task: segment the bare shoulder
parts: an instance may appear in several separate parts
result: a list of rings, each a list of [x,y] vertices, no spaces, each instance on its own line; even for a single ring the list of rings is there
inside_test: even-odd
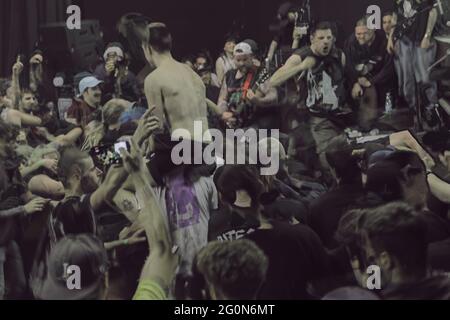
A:
[[[161,70],[156,69],[147,76],[145,80],[145,86],[146,88],[151,87],[159,86],[162,80],[162,75],[160,71]]]
[[[299,65],[302,61],[302,59],[300,55],[296,54],[292,54],[288,59],[286,62],[286,65],[293,66]]]
[[[200,76],[191,68],[185,64],[180,63],[181,66],[182,64],[182,67],[186,72],[194,81],[195,84],[200,86],[203,87],[204,87],[204,84]]]

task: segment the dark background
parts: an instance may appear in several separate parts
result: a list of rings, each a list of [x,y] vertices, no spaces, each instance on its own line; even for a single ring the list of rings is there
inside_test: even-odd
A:
[[[174,39],[174,53],[177,58],[208,48],[215,57],[221,51],[225,34],[231,30],[234,22],[242,26],[241,38],[252,38],[258,42],[261,48],[269,45],[271,37],[267,27],[275,17],[278,6],[285,0],[121,0],[14,0],[0,0],[0,76],[9,76],[11,67],[18,52],[29,54],[39,37],[38,32],[38,26],[43,23],[65,21],[66,17],[65,11],[70,2],[80,5],[82,12],[82,19],[99,19],[103,29],[105,42],[116,39],[115,25],[120,16],[128,12],[140,12],[154,19],[165,22],[172,32]],[[350,34],[357,19],[363,15],[369,5],[379,5],[382,11],[392,8],[393,0],[311,0],[313,16],[318,20],[327,20],[336,21],[340,27],[340,32],[338,36],[338,44],[342,44],[345,37]]]

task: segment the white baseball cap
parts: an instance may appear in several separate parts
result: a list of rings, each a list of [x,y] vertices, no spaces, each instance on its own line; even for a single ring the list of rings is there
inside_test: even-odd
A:
[[[105,61],[106,61],[108,56],[110,53],[114,53],[118,56],[118,60],[121,61],[122,61],[124,57],[124,53],[122,47],[117,43],[112,43],[110,44],[109,44],[105,51],[103,56]]]
[[[91,88],[93,88],[97,86],[101,83],[104,83],[93,76],[87,76],[80,81],[79,86],[79,96],[82,96],[86,89]]]
[[[240,42],[242,43],[237,44],[234,49],[234,55],[236,56],[245,55],[249,55],[253,54],[252,48],[251,47],[248,43],[244,42]]]

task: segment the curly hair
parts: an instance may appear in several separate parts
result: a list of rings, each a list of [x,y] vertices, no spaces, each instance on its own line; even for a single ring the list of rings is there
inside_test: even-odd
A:
[[[228,298],[233,299],[242,299],[247,300],[255,298],[260,288],[266,277],[268,266],[268,258],[256,244],[249,240],[242,239],[237,241],[227,242],[222,242],[216,241],[210,243],[199,252],[197,256],[197,268],[203,275],[205,279]]]

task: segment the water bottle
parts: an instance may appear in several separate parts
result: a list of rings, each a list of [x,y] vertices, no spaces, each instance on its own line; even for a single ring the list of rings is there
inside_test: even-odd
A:
[[[388,114],[392,113],[393,108],[392,99],[392,95],[389,91],[386,95],[385,109],[385,113]]]

